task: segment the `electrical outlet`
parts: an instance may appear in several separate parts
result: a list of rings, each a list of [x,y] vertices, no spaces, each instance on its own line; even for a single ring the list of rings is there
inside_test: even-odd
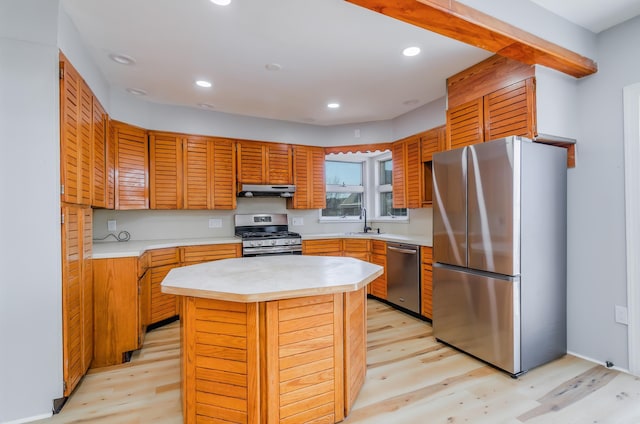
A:
[[[220,219],[212,218],[208,220],[208,227],[211,228],[221,228],[222,226],[222,220]]]
[[[295,226],[300,226],[304,225],[304,221],[302,217],[300,217],[294,218],[296,217],[292,218],[292,225]]]
[[[628,325],[628,314],[627,307],[619,305],[615,305],[615,321],[618,323]]]
[[[108,231],[111,232],[115,232],[117,229],[116,220],[108,220],[107,223]]]

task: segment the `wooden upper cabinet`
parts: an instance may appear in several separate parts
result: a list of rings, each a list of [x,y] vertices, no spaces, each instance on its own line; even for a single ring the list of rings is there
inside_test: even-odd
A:
[[[116,121],[111,121],[110,130],[114,139],[115,145],[115,208],[120,210],[131,209],[149,209],[148,161],[148,152],[147,133],[144,129]]]
[[[149,132],[149,171],[150,205],[150,209],[181,209],[183,204],[182,191],[182,175],[183,169],[182,162],[183,158],[182,153],[182,139],[179,135],[170,133]]]
[[[529,78],[513,84],[484,96],[484,140],[486,141],[512,135],[524,136],[531,139],[535,137],[536,133],[535,92],[535,78]]]
[[[446,145],[447,149],[453,149],[474,144],[480,143],[484,141],[484,122],[483,99],[479,98],[460,105],[455,107],[450,107],[447,111],[447,121],[446,134],[447,140]]]
[[[436,127],[429,130],[424,133],[421,138],[421,161],[424,162],[432,161],[433,157],[433,154],[445,150],[446,142],[446,125],[441,125],[443,126]]]
[[[406,207],[405,175],[405,159],[406,146],[404,140],[393,142],[392,149],[392,173],[393,207],[396,208],[402,208]]]
[[[418,208],[422,207],[422,178],[421,134],[417,134],[395,142],[392,144],[392,160],[393,168],[392,172],[393,176],[392,180],[393,192],[393,208]]]
[[[227,209],[231,210],[236,208],[236,194],[235,190],[236,184],[236,143],[232,140],[218,138],[214,138],[209,142],[210,149],[212,150],[211,159],[212,166],[211,173],[212,182],[211,209]]]
[[[108,117],[105,110],[97,99],[93,96],[92,113],[92,178],[91,182],[92,192],[92,198],[91,205],[95,207],[104,208],[109,207],[108,194],[109,172],[107,161],[108,137]]]
[[[325,161],[325,157],[324,148],[319,147],[295,145],[293,148],[293,182],[296,187],[296,192],[292,198],[287,199],[287,204],[288,208],[297,209],[321,209],[326,207]]]
[[[259,142],[242,140],[237,142],[237,164],[238,184],[293,184],[292,165],[292,154],[291,145],[282,143]]]

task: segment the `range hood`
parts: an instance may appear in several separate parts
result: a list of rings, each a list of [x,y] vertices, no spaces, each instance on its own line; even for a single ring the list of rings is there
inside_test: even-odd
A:
[[[295,185],[264,185],[246,184],[242,184],[241,189],[238,193],[238,197],[281,197],[286,198],[293,197],[295,190]]]

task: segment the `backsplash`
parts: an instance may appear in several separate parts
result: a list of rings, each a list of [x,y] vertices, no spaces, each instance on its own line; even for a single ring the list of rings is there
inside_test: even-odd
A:
[[[229,237],[234,235],[234,214],[263,213],[288,213],[290,230],[303,234],[337,233],[361,231],[363,226],[362,221],[355,223],[319,223],[319,210],[298,210],[286,209],[286,200],[278,198],[258,198],[250,199],[238,198],[237,210],[138,210],[120,211],[95,209],[93,222],[94,238],[98,239],[107,235],[107,220],[116,220],[116,233],[127,230],[131,235],[131,240],[148,240],[190,238]],[[432,238],[432,211],[429,207],[422,209],[411,209],[409,222],[373,222],[369,225],[375,229],[380,228],[380,232],[407,235],[413,235]],[[209,228],[209,219],[219,219],[223,225],[219,228]],[[303,225],[292,225],[293,218],[302,218]]]

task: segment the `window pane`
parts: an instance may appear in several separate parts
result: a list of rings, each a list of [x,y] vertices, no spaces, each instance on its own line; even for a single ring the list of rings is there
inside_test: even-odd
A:
[[[380,194],[380,213],[381,217],[396,216],[407,216],[407,208],[393,208],[392,203],[392,192],[385,192]]]
[[[363,178],[362,163],[358,162],[349,162],[325,161],[326,185],[350,185],[363,186]]]
[[[362,206],[362,193],[329,192],[325,193],[327,199],[326,208],[322,210],[322,216],[329,217],[344,217],[359,216]]]
[[[383,161],[379,162],[379,185],[392,185],[392,159]]]

